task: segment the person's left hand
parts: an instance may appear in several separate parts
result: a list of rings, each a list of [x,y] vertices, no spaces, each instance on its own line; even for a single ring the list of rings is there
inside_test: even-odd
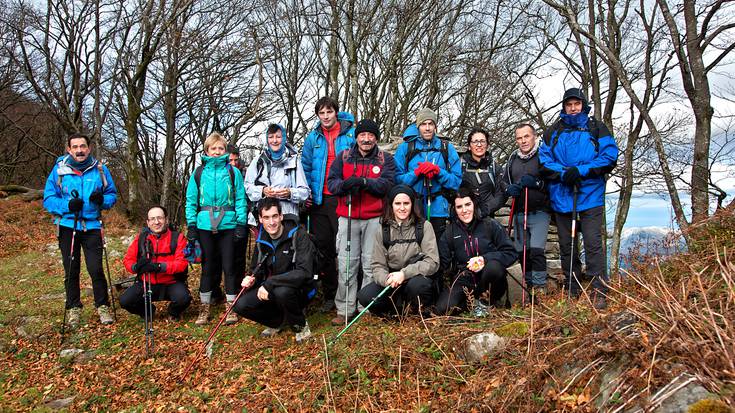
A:
[[[474,272],[478,272],[482,270],[484,268],[485,262],[484,258],[481,256],[476,256],[471,258],[468,262],[467,267],[470,271]]]
[[[257,294],[257,296],[259,300],[263,301],[267,301],[269,299],[269,295],[267,290],[262,286],[258,289]]]
[[[241,283],[241,286],[247,289],[253,286],[255,282],[255,277],[250,275],[245,277]]]
[[[400,286],[403,282],[405,280],[405,276],[403,272],[402,271],[399,271],[395,272],[389,273],[389,275],[385,283],[393,288],[396,288]]]
[[[100,208],[104,200],[102,191],[99,189],[97,189],[90,194],[89,198],[89,202],[96,205]]]

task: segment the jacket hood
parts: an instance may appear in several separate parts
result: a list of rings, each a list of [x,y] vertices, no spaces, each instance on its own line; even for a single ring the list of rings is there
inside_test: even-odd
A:
[[[460,156],[468,165],[475,167],[487,167],[492,164],[492,157],[490,152],[486,151],[482,158],[481,158],[479,162],[475,160],[472,156],[471,152],[469,150]]]
[[[279,124],[275,124],[280,130],[282,134],[282,142],[281,146],[278,151],[275,152],[271,150],[268,144],[267,135],[268,135],[267,130],[263,133],[262,142],[263,147],[265,153],[267,153],[270,159],[275,161],[284,159],[285,154],[287,158],[291,153],[296,153],[296,152],[292,145],[288,141],[287,133],[284,127]]]
[[[403,139],[406,143],[407,142],[414,140],[419,137],[420,137],[420,133],[417,126],[413,123],[407,127],[403,133]]]
[[[59,174],[65,174],[69,173],[72,169],[76,169],[74,165],[76,163],[73,159],[69,154],[59,156],[56,160],[56,164],[58,164]],[[98,162],[91,154],[87,157],[90,160],[89,165],[80,172],[85,172],[91,168],[96,167]]]

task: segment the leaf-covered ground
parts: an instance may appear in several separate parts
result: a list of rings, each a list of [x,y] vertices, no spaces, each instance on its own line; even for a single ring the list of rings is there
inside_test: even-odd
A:
[[[457,317],[423,320],[411,317],[388,323],[370,316],[360,321],[332,347],[325,345],[339,330],[329,324],[327,315],[311,314],[309,319],[315,338],[299,346],[287,331],[271,339],[259,338],[260,327],[246,321],[219,329],[210,356],[199,362],[183,383],[178,380],[214,326],[194,327],[195,308],[188,309],[184,322],[176,323],[158,317],[155,321],[155,356],[146,359],[142,321],[119,310],[117,324],[101,327],[93,310],[92,297],[84,294],[83,324],[60,344],[63,297],[63,274],[53,226],[39,203],[1,200],[0,209],[0,411],[52,411],[52,402],[67,399],[66,411],[484,411],[611,411],[645,403],[657,390],[681,372],[696,374],[722,406],[733,404],[735,341],[735,292],[733,254],[735,221],[730,211],[713,224],[695,229],[699,241],[693,253],[662,262],[642,257],[622,283],[616,279],[610,310],[599,314],[583,301],[568,304],[559,293],[547,297],[540,306],[493,311],[487,319]],[[466,337],[492,329],[510,340],[506,349],[474,365],[464,361],[462,347]],[[107,219],[113,280],[123,276],[121,257],[133,229],[114,211]],[[60,359],[60,351],[71,347],[87,351],[76,359]],[[88,275],[82,273],[83,287],[89,287]],[[621,329],[620,317],[633,319]],[[195,287],[199,283],[195,274],[189,284]]]

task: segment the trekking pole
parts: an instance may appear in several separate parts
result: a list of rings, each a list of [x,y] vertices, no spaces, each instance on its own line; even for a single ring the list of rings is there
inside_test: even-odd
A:
[[[111,279],[111,275],[109,265],[108,252],[105,234],[105,230],[104,221],[103,222],[101,211],[100,212],[99,218],[100,226],[100,233],[105,263],[105,271],[106,271],[110,294],[110,301],[114,320],[117,321],[116,312],[116,301],[114,292],[114,288]]]
[[[515,209],[515,205],[516,199],[517,198],[513,197],[512,200],[509,218],[507,232],[508,230],[508,235],[510,236],[512,231],[513,225],[513,221]]]
[[[348,325],[349,319],[348,311],[347,309],[349,293],[350,270],[351,240],[351,231],[352,217],[351,213],[352,209],[352,192],[349,192],[347,197],[348,215],[347,233],[346,256],[346,270],[345,285],[346,283],[345,292],[345,325]]]
[[[358,319],[360,319],[363,314],[367,312],[370,307],[382,296],[391,288],[388,284],[368,305],[339,332],[328,344],[330,346],[336,342]]]
[[[65,293],[65,297],[61,335],[60,345],[63,345],[65,334],[66,317],[68,300],[68,296],[67,292],[69,280],[69,273],[71,273],[74,259],[74,246],[76,231],[76,227],[78,223],[79,217],[79,213],[78,211],[74,213],[73,227],[71,242],[68,269],[65,273],[64,282]],[[71,191],[72,198],[79,198],[79,192],[75,189]]]
[[[431,220],[431,195],[432,185],[431,181],[428,177],[424,177],[424,185],[427,192],[427,220]]]
[[[221,326],[226,318],[235,306],[241,295],[248,289],[243,286],[230,306],[226,306],[226,310],[221,317],[219,321],[210,333],[207,339],[200,348],[193,359],[177,382],[182,383],[186,378],[195,364],[201,357],[202,354],[210,343],[218,330]],[[256,274],[259,272],[260,268],[270,255],[270,253],[266,253],[257,264],[251,274]]]
[[[151,274],[150,272],[142,274],[144,301],[144,331],[146,343],[146,357],[149,357],[154,347],[154,341],[153,318],[154,317],[152,303],[152,293],[150,281]],[[146,237],[143,241],[145,246],[146,258],[150,260],[152,257],[152,245],[148,239],[147,240],[147,235],[143,235]]]
[[[528,239],[527,226],[528,204],[528,189],[526,186],[525,190],[524,209],[523,239],[522,267],[523,276],[522,277],[522,283],[524,287],[522,291],[522,307],[525,306],[526,293],[527,289],[525,287],[526,282],[527,264],[527,249]],[[530,294],[531,301],[533,298]]]
[[[569,277],[569,281],[568,300],[571,301],[572,278],[576,278],[573,267],[574,263],[574,253],[576,230],[577,210],[577,206],[578,188],[575,182],[573,186],[573,207],[572,211],[571,234],[571,249],[570,254]]]

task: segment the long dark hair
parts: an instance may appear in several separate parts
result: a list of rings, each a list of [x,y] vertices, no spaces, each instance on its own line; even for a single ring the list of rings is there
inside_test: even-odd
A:
[[[419,202],[417,202],[416,196],[406,192],[400,192],[391,197],[387,197],[384,199],[383,212],[381,216],[381,223],[387,223],[392,221],[396,221],[392,206],[392,203],[396,196],[401,193],[408,195],[411,201],[412,205],[411,210],[411,214],[409,218],[413,217],[414,223],[420,221],[418,220],[423,220],[423,216]]]

